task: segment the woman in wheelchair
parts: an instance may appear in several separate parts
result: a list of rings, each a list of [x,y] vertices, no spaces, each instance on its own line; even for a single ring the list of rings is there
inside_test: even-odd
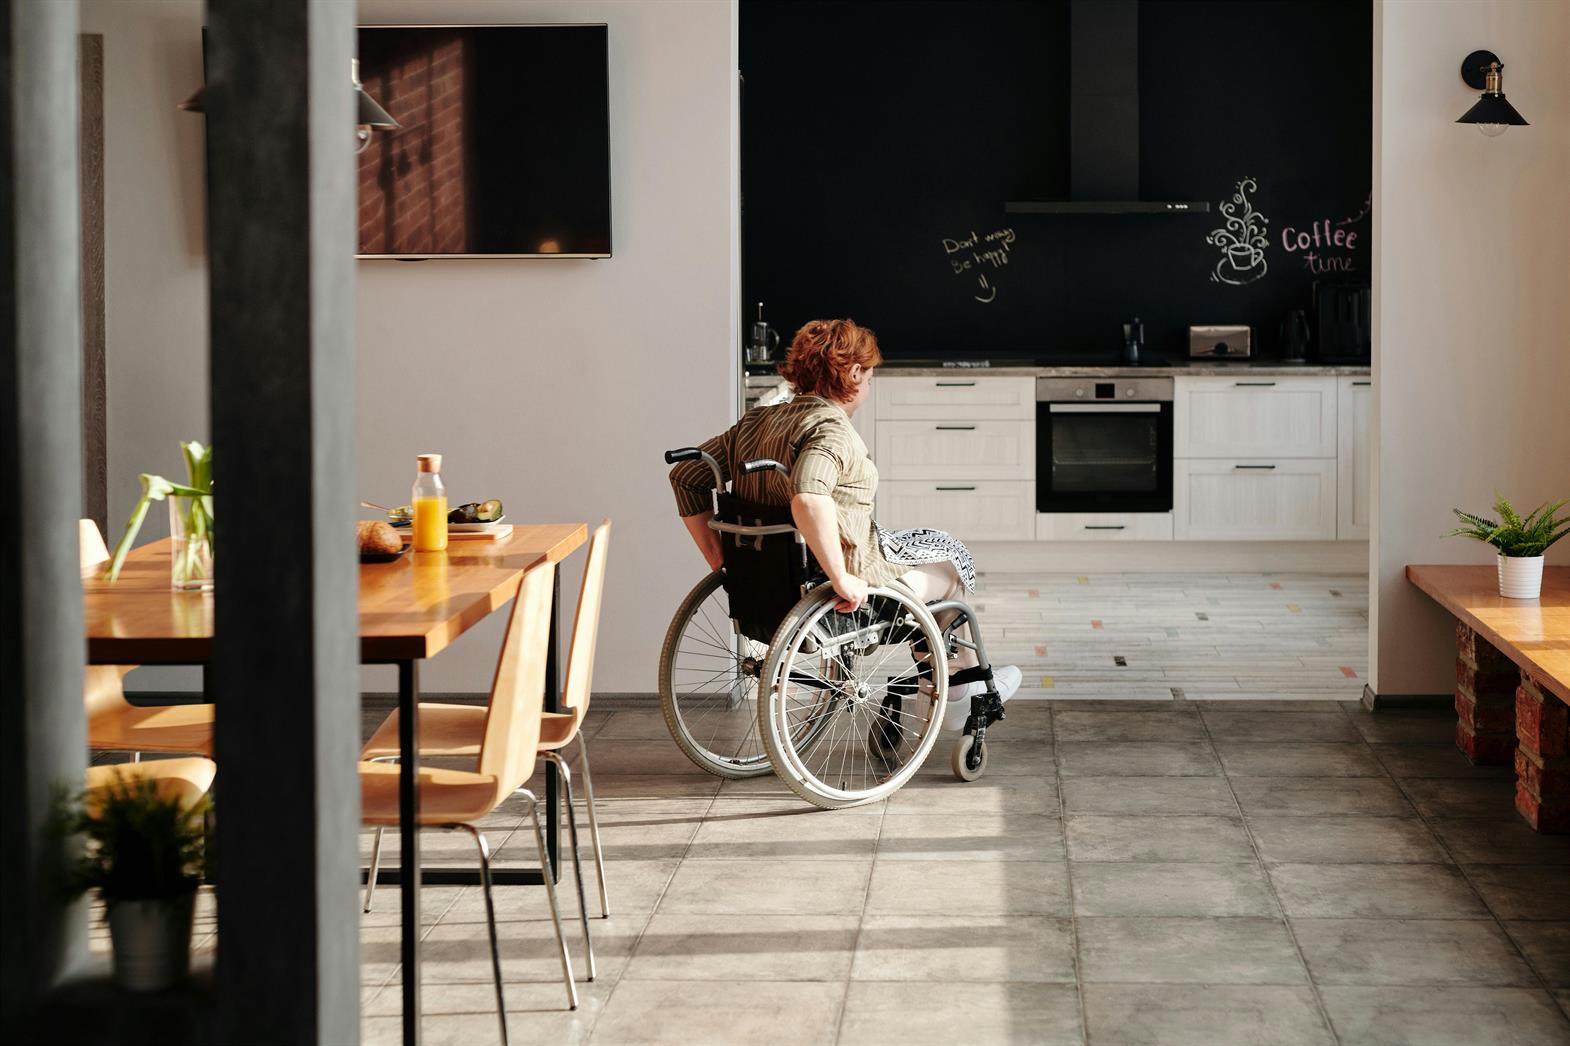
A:
[[[848,320],[810,321],[795,334],[780,372],[797,392],[788,402],[754,408],[727,432],[667,456],[679,514],[712,571],[677,612],[662,655],[661,690],[672,733],[695,762],[714,773],[735,777],[774,770],[804,797],[821,805],[851,805],[897,788],[914,772],[940,729],[965,731],[955,750],[954,769],[963,779],[978,777],[985,762],[984,732],[1022,680],[1018,668],[988,664],[974,613],[963,601],[976,581],[969,551],[950,535],[934,530],[884,531],[872,519],[878,473],[849,418],[868,395],[873,369],[882,362],[874,334]],[[947,696],[942,722],[933,713]]]

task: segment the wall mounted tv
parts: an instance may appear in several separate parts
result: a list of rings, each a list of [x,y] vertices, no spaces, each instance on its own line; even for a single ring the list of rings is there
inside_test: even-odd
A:
[[[603,258],[611,255],[611,228],[606,25],[366,26],[358,31],[360,74],[365,90],[401,123],[401,130],[376,133],[358,159],[358,250],[364,258]]]

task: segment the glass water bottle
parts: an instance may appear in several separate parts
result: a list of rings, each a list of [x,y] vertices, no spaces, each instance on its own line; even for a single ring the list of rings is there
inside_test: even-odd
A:
[[[417,456],[417,477],[412,489],[413,529],[413,549],[417,552],[443,551],[448,547],[448,512],[446,491],[439,474],[442,459],[440,454],[422,454]]]

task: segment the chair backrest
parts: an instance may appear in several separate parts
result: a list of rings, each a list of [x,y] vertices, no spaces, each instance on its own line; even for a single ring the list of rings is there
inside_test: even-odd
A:
[[[126,706],[122,680],[132,666],[90,665],[86,667],[84,681],[84,702],[89,719],[99,713]],[[111,556],[94,519],[79,519],[79,547],[81,575],[84,580],[95,576]]]
[[[760,643],[769,644],[777,627],[801,597],[803,583],[818,569],[815,561],[794,532],[752,538],[722,532],[721,545],[725,573],[723,581],[731,616],[744,635]],[[789,507],[770,506],[725,494],[717,497],[720,521],[748,526],[794,526]]]
[[[83,578],[91,577],[97,567],[102,566],[110,559],[110,553],[95,521],[90,519],[79,519],[80,566]]]
[[[580,719],[587,710],[591,694],[593,667],[599,624],[611,522],[607,518],[596,528],[590,540],[583,580],[574,622],[562,696],[562,709],[576,713]]]
[[[477,768],[479,772],[496,778],[498,804],[532,776],[536,759],[541,725],[555,564],[546,563],[529,570],[523,578],[510,615],[497,666]]]

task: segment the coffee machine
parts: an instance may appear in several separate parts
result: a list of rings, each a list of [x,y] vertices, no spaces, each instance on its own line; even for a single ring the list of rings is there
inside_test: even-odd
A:
[[[750,325],[745,354],[746,364],[766,364],[770,362],[772,353],[778,346],[780,339],[778,332],[772,329],[763,319],[763,302],[758,302],[757,307],[757,315],[755,321]]]
[[[1144,337],[1143,323],[1136,317],[1122,326],[1123,336],[1123,352],[1121,361],[1123,366],[1135,367],[1140,365],[1140,351],[1143,347]]]

